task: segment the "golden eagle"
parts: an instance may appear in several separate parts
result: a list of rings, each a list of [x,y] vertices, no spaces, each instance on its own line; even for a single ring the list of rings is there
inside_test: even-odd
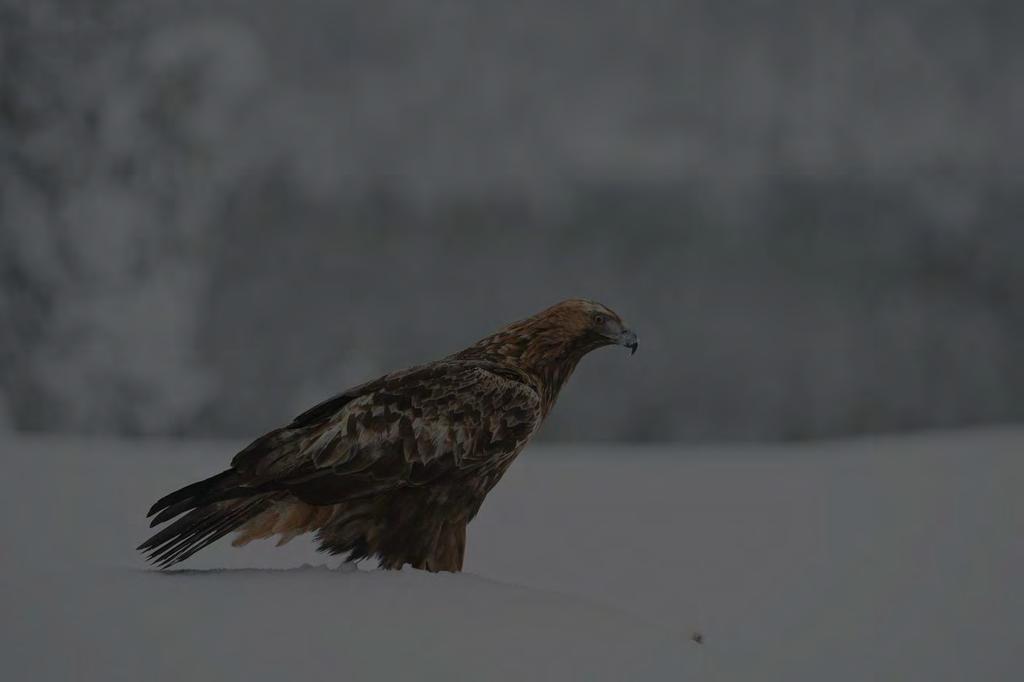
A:
[[[279,534],[279,545],[300,534],[315,531],[320,551],[347,555],[348,561],[377,556],[381,568],[398,569],[407,564],[430,571],[461,571],[468,522],[475,517],[485,497],[551,411],[560,390],[585,353],[615,343],[637,351],[637,337],[610,308],[592,301],[573,298],[512,324],[445,359],[390,374],[351,389],[314,406],[283,427],[261,436],[233,458],[229,469],[158,499],[149,512],[154,526],[181,516],[138,547],[162,568],[180,562],[232,531],[239,531],[235,546]]]

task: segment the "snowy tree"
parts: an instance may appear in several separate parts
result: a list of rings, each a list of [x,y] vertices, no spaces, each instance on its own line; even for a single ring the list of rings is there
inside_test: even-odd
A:
[[[12,323],[0,336],[2,383],[17,425],[34,428],[147,433],[175,431],[190,421],[211,394],[212,382],[197,355],[195,339],[211,265],[211,233],[222,204],[245,165],[245,158],[233,151],[244,131],[247,109],[263,83],[260,49],[247,33],[231,26],[190,26],[144,32],[140,39],[113,34],[101,48],[86,38],[81,16],[69,30],[53,5],[54,15],[22,4],[6,11],[5,61],[11,66],[2,83],[4,142],[2,213],[4,297],[0,309]]]

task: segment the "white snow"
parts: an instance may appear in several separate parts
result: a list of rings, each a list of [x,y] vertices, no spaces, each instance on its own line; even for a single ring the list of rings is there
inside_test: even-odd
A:
[[[277,550],[268,542],[233,550],[222,540],[170,575],[148,570],[132,548],[147,536],[144,512],[153,500],[172,488],[220,470],[241,443],[86,440],[18,437],[0,441],[6,483],[0,502],[0,657],[9,680],[535,679],[807,680],[1010,680],[1024,667],[1024,458],[1024,431],[1002,430],[795,446],[677,447],[533,447],[512,467],[470,528],[466,573],[459,575],[329,569],[303,538]]]

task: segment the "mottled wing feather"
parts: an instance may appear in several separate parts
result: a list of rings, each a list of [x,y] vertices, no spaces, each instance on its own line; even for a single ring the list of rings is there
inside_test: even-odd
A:
[[[504,468],[534,432],[541,419],[541,400],[526,378],[516,370],[484,362],[444,361],[383,377],[331,399],[307,411],[287,427],[271,432],[238,454],[231,464],[246,476],[248,486],[292,490],[308,501],[320,504],[361,495],[374,494],[400,486],[419,485],[453,473]]]

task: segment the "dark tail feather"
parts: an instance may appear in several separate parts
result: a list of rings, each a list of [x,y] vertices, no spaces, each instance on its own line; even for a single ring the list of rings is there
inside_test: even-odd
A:
[[[163,497],[154,504],[148,514],[152,518],[151,527],[185,514],[145,541],[138,549],[148,553],[148,560],[164,568],[184,560],[234,530],[269,507],[275,499],[274,494],[263,494],[257,489],[240,486],[238,473],[230,469],[212,477],[186,486]]]
[[[214,476],[186,486],[159,499],[151,508],[147,514],[147,518],[176,506],[180,510],[168,516],[162,513],[163,519],[154,521],[152,525],[159,523],[193,507],[200,506],[214,491],[228,486],[229,482],[235,475],[236,471],[229,469]],[[192,502],[189,506],[185,503]]]
[[[162,568],[166,568],[185,559],[236,529],[247,521],[269,508],[273,502],[273,496],[260,495],[249,499],[221,502],[195,509],[145,541],[137,549],[148,553],[148,560]]]

